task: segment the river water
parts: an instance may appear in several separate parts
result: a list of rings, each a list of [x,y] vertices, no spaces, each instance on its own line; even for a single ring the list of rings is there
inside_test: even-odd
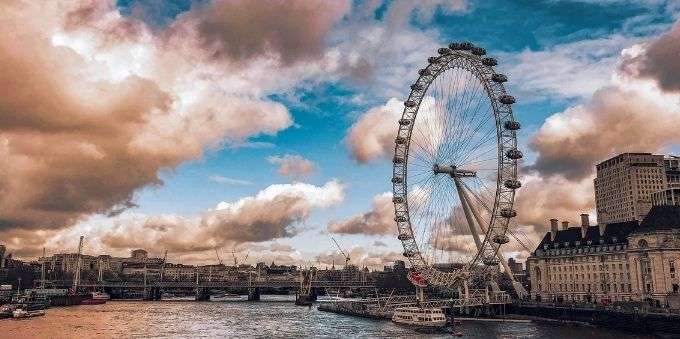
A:
[[[410,338],[427,337],[452,338],[451,334],[434,335],[417,333],[413,329],[396,325],[387,320],[372,320],[318,311],[315,306],[311,308],[294,306],[292,301],[285,302],[264,300],[259,302],[231,302],[111,301],[103,305],[79,306],[48,309],[46,316],[20,320],[6,319],[0,321],[0,338],[251,338],[296,338],[307,337],[330,338]],[[498,323],[465,321],[456,329],[466,338],[641,338],[630,334],[598,328],[561,325],[540,322],[524,323]]]

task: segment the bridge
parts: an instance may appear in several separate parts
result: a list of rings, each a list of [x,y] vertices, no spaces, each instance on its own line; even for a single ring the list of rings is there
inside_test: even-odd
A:
[[[144,299],[159,300],[164,292],[172,292],[188,294],[195,293],[197,300],[208,300],[212,291],[218,290],[229,291],[227,290],[248,291],[248,300],[256,301],[260,299],[262,289],[295,291],[309,296],[315,300],[318,291],[322,289],[331,290],[374,290],[377,286],[371,282],[349,280],[345,281],[303,280],[297,278],[289,279],[244,279],[224,281],[114,281],[88,282],[80,282],[78,287],[87,291],[104,290],[111,294],[118,295],[125,295],[134,294],[139,295]],[[74,283],[70,280],[46,281],[46,286],[57,288],[71,288]],[[304,284],[303,292],[299,291]]]

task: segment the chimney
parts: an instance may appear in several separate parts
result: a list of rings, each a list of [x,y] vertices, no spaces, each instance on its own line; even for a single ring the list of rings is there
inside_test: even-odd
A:
[[[551,241],[554,241],[557,233],[558,231],[558,220],[553,218],[554,219],[550,219],[551,225]]]
[[[605,232],[606,228],[607,225],[604,223],[600,223],[598,224],[599,232],[600,236],[603,236]]]
[[[562,230],[567,230],[569,225],[569,221],[563,221],[562,224]]]
[[[585,239],[587,232],[588,229],[590,225],[589,224],[589,215],[587,214],[581,214],[581,233],[582,239]]]

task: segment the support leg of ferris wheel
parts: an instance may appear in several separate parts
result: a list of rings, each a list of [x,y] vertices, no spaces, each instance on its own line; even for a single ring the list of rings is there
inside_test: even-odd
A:
[[[482,244],[478,233],[474,223],[473,217],[471,211],[471,207],[468,203],[465,192],[459,178],[454,175],[452,175],[461,203],[464,212],[469,228],[474,240],[478,251],[482,251]]]
[[[515,291],[520,298],[526,295],[528,293],[521,284],[522,283],[517,282],[512,273],[502,253],[499,250],[496,254],[499,260],[503,267],[506,274],[510,280]],[[471,200],[468,194],[469,189],[465,189],[467,188],[462,186],[460,190],[464,193],[461,197],[461,201],[466,199],[466,203],[474,216],[482,232],[487,233],[486,227],[480,214],[476,208],[474,204],[471,203]],[[456,186],[458,186],[460,182],[456,182]],[[474,195],[473,191],[469,193]]]

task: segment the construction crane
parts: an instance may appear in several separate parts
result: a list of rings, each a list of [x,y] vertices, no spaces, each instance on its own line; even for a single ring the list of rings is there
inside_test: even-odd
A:
[[[218,249],[219,248],[215,247],[215,251],[216,255],[219,265],[222,265],[223,263],[222,258],[221,260],[219,253],[218,254]]]
[[[336,246],[340,252],[345,258],[345,265],[346,267],[349,263],[350,259],[349,255],[345,253],[339,244],[336,240],[336,239],[332,237],[332,239]]]
[[[238,259],[236,255],[236,248],[233,248],[235,249],[231,252],[232,254],[233,259],[234,263],[234,266],[238,266]],[[243,262],[245,262],[247,259],[249,255],[249,252],[247,252],[242,261]]]

